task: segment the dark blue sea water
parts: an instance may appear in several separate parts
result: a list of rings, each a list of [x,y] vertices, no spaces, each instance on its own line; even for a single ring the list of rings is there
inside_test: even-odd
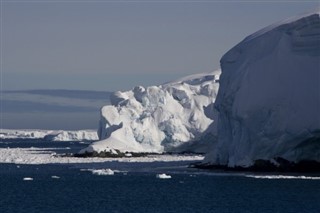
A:
[[[39,212],[125,212],[273,212],[320,212],[320,180],[256,179],[234,175],[214,175],[215,173],[207,174],[173,173],[171,179],[157,179],[154,172],[141,172],[116,173],[110,176],[100,176],[94,175],[89,171],[81,171],[76,165],[22,165],[8,164],[0,164],[0,213]],[[34,181],[24,181],[23,177],[32,177]],[[50,176],[59,176],[61,179],[54,179]]]

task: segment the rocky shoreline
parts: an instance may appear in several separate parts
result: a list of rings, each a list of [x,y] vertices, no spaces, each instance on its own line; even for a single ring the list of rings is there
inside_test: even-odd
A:
[[[159,153],[141,152],[122,152],[116,149],[111,152],[110,151],[96,152],[97,151],[92,152],[76,153],[72,155],[73,157],[88,158],[94,157],[105,158],[114,158],[133,157],[144,157],[150,155],[161,155],[164,153]]]

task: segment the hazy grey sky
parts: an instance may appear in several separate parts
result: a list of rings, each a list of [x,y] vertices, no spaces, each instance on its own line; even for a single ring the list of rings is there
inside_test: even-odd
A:
[[[319,1],[271,1],[220,2],[210,1],[154,1],[150,2],[136,1],[117,2],[113,1],[12,1],[1,1],[2,38],[2,88],[11,90],[22,89],[72,89],[105,90],[109,91],[129,89],[135,85],[148,85],[157,84],[186,75],[199,72],[207,72],[219,68],[219,61],[222,55],[246,36],[274,22],[312,10],[319,7]]]

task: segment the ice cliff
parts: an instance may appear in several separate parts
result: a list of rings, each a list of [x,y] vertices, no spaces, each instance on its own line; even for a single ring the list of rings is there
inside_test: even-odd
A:
[[[220,89],[214,106],[219,111],[218,126],[218,140],[211,153],[207,155],[205,161],[217,165],[226,165],[230,167],[239,166],[251,166],[257,159],[270,160],[280,157],[293,162],[298,162],[304,160],[311,160],[320,162],[320,25],[319,12],[315,12],[278,23],[261,30],[249,36],[225,54],[221,60],[221,66],[222,72],[220,80]]]
[[[213,106],[219,85],[218,81],[220,73],[220,70],[210,73],[193,75],[171,82],[158,86],[151,86],[146,88],[138,86],[129,91],[123,92],[115,92],[110,98],[111,105],[104,106],[101,110],[101,118],[98,133],[100,141],[93,143],[87,148],[79,153],[109,151],[116,148],[122,152],[178,152],[187,151],[202,152],[206,151],[209,143],[214,141],[216,137],[216,130],[213,123],[215,114]]]

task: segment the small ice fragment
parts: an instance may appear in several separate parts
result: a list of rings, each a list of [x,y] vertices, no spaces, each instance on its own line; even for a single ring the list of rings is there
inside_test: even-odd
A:
[[[110,169],[100,169],[96,170],[92,170],[92,174],[97,175],[114,175],[114,171],[113,171]]]
[[[20,168],[20,166],[18,165],[15,167]]]
[[[131,153],[127,153],[126,152],[125,157],[132,157],[132,154]]]
[[[30,177],[24,177],[23,180],[26,181],[32,181],[34,179]]]
[[[160,179],[170,179],[171,177],[171,176],[164,173],[162,174],[157,174],[156,177]]]
[[[61,177],[57,176],[51,176],[52,179],[59,179]]]

